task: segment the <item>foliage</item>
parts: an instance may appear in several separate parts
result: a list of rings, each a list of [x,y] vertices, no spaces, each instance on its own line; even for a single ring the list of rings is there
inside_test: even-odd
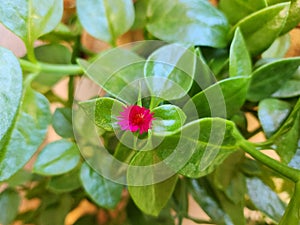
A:
[[[86,198],[102,212],[110,212],[114,209],[121,209],[123,217],[112,217],[105,224],[182,224],[185,218],[200,224],[241,225],[246,224],[245,208],[261,215],[256,224],[264,224],[299,225],[300,168],[299,164],[300,140],[300,57],[284,58],[289,45],[289,33],[300,21],[300,0],[259,0],[255,1],[223,0],[216,6],[205,0],[120,0],[116,1],[102,0],[85,1],[77,0],[77,12],[62,23],[63,0],[18,0],[14,1],[2,0],[0,4],[0,22],[21,39],[27,48],[27,55],[19,59],[8,49],[0,47],[0,178],[1,185],[0,202],[0,224],[7,225],[17,220],[27,224],[48,224],[63,225],[67,215]],[[155,118],[150,130],[143,134],[121,130],[118,122],[120,114],[126,105],[139,105],[150,109]],[[77,98],[74,91],[78,78],[97,84],[102,92],[84,99]],[[83,30],[110,45],[110,49],[97,53],[87,50],[82,42]],[[126,32],[142,32],[145,41],[117,48],[118,39]],[[208,221],[190,216],[188,209],[190,195],[209,216]],[[68,100],[62,99],[53,92],[54,85],[64,78],[68,78]],[[27,200],[39,199],[40,203],[36,209],[18,213],[22,192]],[[62,139],[41,146],[50,125]],[[73,224],[100,224],[96,214],[82,216]],[[250,114],[259,122],[259,127],[252,132],[247,129],[247,119]],[[247,140],[261,131],[267,139],[263,142],[253,143]],[[274,160],[260,150],[271,150],[279,156],[280,160]],[[31,169],[24,165],[37,153]],[[52,113],[49,106],[53,103],[60,103],[59,107]],[[34,42],[39,39],[44,41],[42,46],[35,47]],[[282,193],[288,194],[288,198],[282,198]]]

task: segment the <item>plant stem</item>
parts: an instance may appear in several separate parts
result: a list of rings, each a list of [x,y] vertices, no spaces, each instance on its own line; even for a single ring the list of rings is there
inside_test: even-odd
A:
[[[43,63],[41,62],[33,63],[23,59],[19,59],[20,64],[23,69],[27,71],[34,72],[42,72],[59,74],[64,75],[76,75],[84,73],[80,66],[76,65],[53,64]]]
[[[300,170],[295,169],[287,166],[273,159],[262,153],[254,147],[254,144],[250,142],[245,140],[241,140],[239,144],[242,149],[243,149],[254,158],[280,174],[296,183],[296,182],[300,181]]]
[[[195,218],[189,215],[186,215],[186,218],[198,224],[216,224],[214,222],[200,219]]]

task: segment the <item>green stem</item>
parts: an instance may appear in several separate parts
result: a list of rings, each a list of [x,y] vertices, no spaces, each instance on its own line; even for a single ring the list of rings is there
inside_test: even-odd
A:
[[[33,63],[23,59],[19,59],[20,64],[23,69],[27,71],[34,72],[42,72],[59,74],[64,75],[76,75],[84,73],[80,66],[76,65],[72,65],[56,64],[51,64],[39,62],[35,63]]]
[[[245,140],[241,140],[239,144],[241,148],[249,154],[254,158],[280,174],[285,177],[295,182],[296,182],[300,181],[300,170],[295,169],[287,166],[271,158],[257,150],[251,142]]]
[[[196,218],[193,217],[189,215],[186,215],[186,218],[198,224],[216,224],[212,221],[209,221]]]
[[[33,44],[28,44],[30,45],[26,45],[27,53],[27,57],[31,62],[36,63],[37,61],[37,60],[35,56],[34,48]]]

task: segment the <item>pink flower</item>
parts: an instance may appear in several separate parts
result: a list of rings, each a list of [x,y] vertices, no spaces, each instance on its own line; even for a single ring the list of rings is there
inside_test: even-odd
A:
[[[122,115],[117,118],[119,119],[118,124],[120,125],[122,130],[130,130],[131,132],[135,132],[139,130],[140,135],[141,134],[149,131],[147,130],[151,128],[152,122],[154,120],[153,113],[151,113],[149,109],[135,105],[131,106],[124,107],[124,111],[120,113]]]

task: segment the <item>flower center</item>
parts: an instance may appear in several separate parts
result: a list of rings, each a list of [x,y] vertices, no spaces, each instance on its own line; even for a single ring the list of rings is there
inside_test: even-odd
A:
[[[142,124],[144,121],[144,114],[139,113],[139,114],[134,115],[132,119],[132,123],[138,125]]]

